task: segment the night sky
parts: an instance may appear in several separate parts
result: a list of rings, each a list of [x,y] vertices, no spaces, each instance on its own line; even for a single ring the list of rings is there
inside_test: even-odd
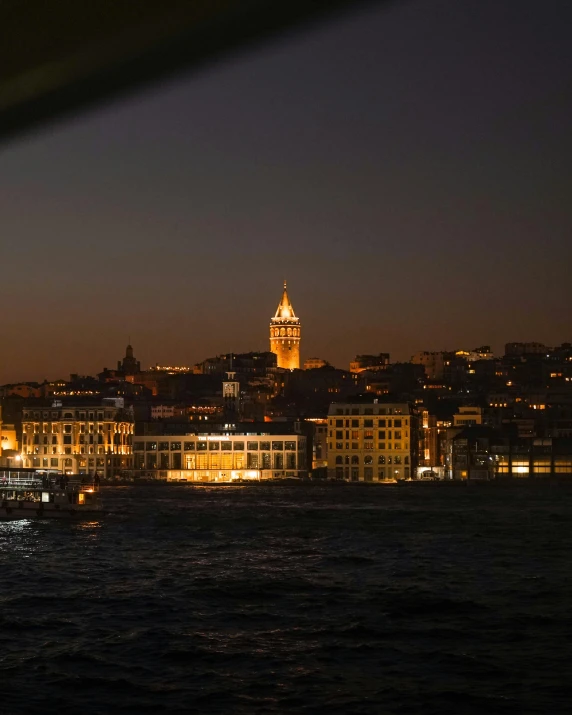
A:
[[[385,351],[402,361],[418,350],[467,349],[488,343],[499,353],[507,341],[571,342],[572,48],[572,3],[566,0],[412,0],[361,12],[222,61],[205,69],[11,142],[0,150],[0,210],[2,233],[2,339],[0,382],[65,378],[72,372],[93,374],[122,357],[129,335],[144,368],[156,363],[191,364],[216,353],[268,349],[268,323],[278,304],[284,277],[302,326],[302,358],[318,356],[344,368],[356,353]]]

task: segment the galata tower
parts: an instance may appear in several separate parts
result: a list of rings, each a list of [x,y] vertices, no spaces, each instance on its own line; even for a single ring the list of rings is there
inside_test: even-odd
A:
[[[300,369],[300,344],[301,328],[299,318],[295,314],[287,292],[287,285],[285,280],[282,297],[275,314],[270,323],[270,351],[277,355],[277,367],[289,369]]]

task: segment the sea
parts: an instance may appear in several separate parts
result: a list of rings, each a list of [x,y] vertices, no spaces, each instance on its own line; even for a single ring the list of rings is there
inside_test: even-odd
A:
[[[317,483],[220,486],[164,485],[102,487],[104,514],[88,521],[35,520],[0,522],[0,714],[5,715],[105,715],[116,713],[232,713],[389,714],[551,714],[572,712],[572,484],[522,483],[368,485]]]

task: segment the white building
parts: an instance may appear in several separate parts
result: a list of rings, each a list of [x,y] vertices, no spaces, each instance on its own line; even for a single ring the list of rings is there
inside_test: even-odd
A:
[[[133,445],[135,471],[136,475],[172,481],[221,482],[250,479],[261,480],[281,478],[301,478],[307,476],[306,436],[297,434],[276,435],[261,432],[243,433],[214,432],[200,434],[145,436],[136,437]]]

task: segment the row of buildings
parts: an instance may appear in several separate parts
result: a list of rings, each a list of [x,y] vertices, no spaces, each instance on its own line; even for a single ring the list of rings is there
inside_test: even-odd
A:
[[[301,326],[285,286],[275,314],[270,320],[270,351],[217,355],[192,366],[155,366],[145,371],[130,344],[115,369],[105,368],[95,376],[71,375],[69,380],[0,386],[2,417],[0,432],[3,463],[66,472],[96,472],[105,478],[124,476],[200,481],[318,477],[351,481],[380,482],[422,478],[474,479],[568,474],[568,442],[572,437],[572,344],[565,343],[553,349],[540,343],[507,343],[503,356],[494,356],[488,345],[471,350],[416,353],[409,362],[391,362],[390,354],[357,355],[345,371],[313,357],[300,369]]]
[[[572,477],[572,437],[538,437],[534,434],[519,435],[517,430],[502,430],[483,423],[482,409],[463,406],[451,422],[437,428],[429,426],[427,412],[410,403],[357,395],[351,402],[332,402],[326,418],[255,423],[231,421],[195,422],[159,418],[148,422],[136,422],[133,406],[126,407],[123,398],[84,401],[28,401],[23,404],[21,429],[0,422],[0,433],[12,442],[3,446],[2,459],[5,465],[78,474],[97,474],[104,479],[139,478],[178,481],[222,482],[255,479],[300,479],[310,476],[355,482],[391,482],[413,479],[485,480],[512,477]],[[234,420],[233,413],[227,412],[224,420]]]
[[[82,399],[68,398],[64,400],[29,400],[22,404],[21,424],[19,428],[0,422],[0,434],[8,433],[15,436],[10,449],[2,449],[2,460],[6,466],[29,468],[72,474],[96,474],[104,479],[140,478],[182,481],[222,482],[253,479],[304,478],[310,474],[312,455],[312,431],[308,423],[242,423],[234,421],[236,415],[230,410],[225,413],[225,422],[196,422],[159,419],[136,423],[133,406],[126,406],[124,398]]]

